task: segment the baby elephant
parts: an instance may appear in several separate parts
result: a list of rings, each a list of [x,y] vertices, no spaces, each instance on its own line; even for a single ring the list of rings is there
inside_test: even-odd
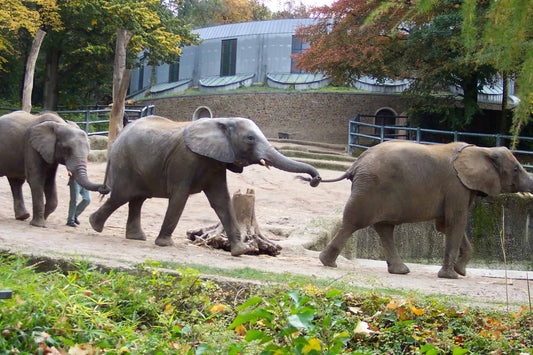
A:
[[[365,151],[340,178],[321,182],[334,182],[349,178],[352,182],[352,192],[344,210],[341,229],[320,255],[320,260],[324,265],[335,267],[337,257],[354,231],[370,226],[374,228],[380,237],[388,267],[390,273],[405,274],[410,271],[402,261],[395,246],[393,232],[396,225],[405,223],[435,220],[436,229],[446,235],[443,265],[437,276],[444,278],[457,278],[458,274],[466,276],[466,265],[472,255],[472,247],[465,234],[468,212],[475,195],[496,195],[502,193],[527,192],[533,191],[533,175],[526,171],[506,147],[484,148],[460,142],[443,145],[426,145],[402,141],[390,141],[375,146]]]
[[[189,195],[203,191],[220,220],[230,240],[232,255],[236,256],[247,252],[250,248],[241,241],[241,236],[231,203],[226,181],[226,169],[240,173],[246,165],[254,164],[271,165],[284,171],[309,174],[313,178],[312,186],[318,185],[320,178],[318,171],[310,165],[292,160],[279,153],[267,140],[259,128],[251,120],[243,118],[225,118],[201,119],[188,124],[169,120],[158,116],[149,116],[127,125],[113,144],[109,152],[108,169],[109,174],[108,179],[111,190],[110,198],[95,212],[90,216],[90,222],[94,230],[101,232],[108,217],[119,207],[126,203],[130,204],[126,228],[126,239],[146,240],[140,223],[142,203],[148,198],[157,197],[169,199],[167,211],[160,231],[155,243],[160,246],[172,245],[171,236],[179,220]]]

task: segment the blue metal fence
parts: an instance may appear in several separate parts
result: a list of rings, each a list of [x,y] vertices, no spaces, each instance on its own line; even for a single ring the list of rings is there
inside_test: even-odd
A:
[[[111,111],[111,108],[100,109],[96,108],[97,109],[77,110],[70,110],[56,111],[62,118],[76,122],[88,135],[107,135],[109,130],[109,115]],[[133,121],[139,118],[151,115],[153,115],[155,111],[155,105],[149,105],[147,106],[126,106],[124,119],[128,121]],[[93,125],[99,125],[96,131],[89,128]],[[107,130],[102,130],[102,127],[107,127]]]
[[[356,149],[367,149],[371,146],[386,141],[400,139],[412,141],[427,144],[440,144],[452,142],[462,141],[479,144],[478,142],[472,142],[472,139],[483,139],[486,146],[510,146],[515,137],[511,135],[493,134],[488,134],[454,131],[450,131],[403,126],[389,125],[377,125],[359,121],[362,118],[375,116],[363,115],[358,115],[349,121],[349,129],[348,150],[350,154]],[[533,151],[525,149],[514,149],[513,153],[518,154],[527,160],[533,162]],[[519,142],[533,143],[533,137],[517,136]],[[523,166],[529,169],[533,169],[533,165],[527,163]],[[434,140],[429,140],[428,135]]]

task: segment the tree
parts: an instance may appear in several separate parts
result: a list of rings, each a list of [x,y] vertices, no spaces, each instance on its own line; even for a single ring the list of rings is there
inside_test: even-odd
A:
[[[196,43],[196,37],[192,35],[188,29],[183,27],[182,23],[158,0],[110,0],[104,3],[103,12],[106,17],[107,28],[117,30],[113,82],[113,109],[110,116],[110,134],[108,146],[112,144],[115,136],[120,130],[122,126],[126,88],[129,83],[129,75],[123,75],[127,65],[127,50],[135,58],[142,52],[148,60],[149,65],[156,65],[162,62],[171,62],[177,59],[181,53],[180,47]]]
[[[234,23],[272,19],[272,14],[269,9],[258,0],[168,0],[167,6],[171,8],[184,22],[190,24],[192,28],[199,28],[228,23]]]
[[[8,0],[4,5],[0,14],[0,29],[0,33],[13,32],[17,32],[22,29],[26,30],[33,38],[30,51],[27,58],[22,95],[22,110],[29,112],[31,109],[31,99],[33,88],[33,82],[35,67],[41,44],[48,29],[57,28],[61,28],[61,22],[57,13],[58,9],[55,0],[38,0],[23,2]],[[14,47],[9,41],[6,35],[0,35],[0,50],[8,51],[13,49]],[[2,62],[5,62],[5,58],[0,55],[0,70],[2,67]]]
[[[518,87],[516,94],[521,100],[514,114],[512,131],[517,135],[522,127],[532,118],[533,109],[533,0],[489,0],[488,10],[481,17],[478,10],[481,2],[477,0],[465,0],[463,7],[463,42],[469,53],[480,65],[490,65],[495,67],[501,74],[503,78],[514,76]],[[503,105],[503,112],[507,101],[504,94]]]
[[[433,103],[432,110],[447,112],[446,118],[452,127],[457,128],[469,123],[474,115],[478,112],[477,95],[482,85],[495,80],[495,70],[489,65],[480,66],[476,61],[466,55],[466,50],[461,41],[462,14],[459,0],[431,1],[432,7],[421,9],[427,2],[360,0],[339,0],[330,7],[326,6],[314,10],[314,14],[317,18],[317,24],[298,30],[297,34],[311,45],[310,49],[297,56],[298,66],[303,70],[324,72],[331,75],[338,84],[349,83],[361,76],[366,75],[382,80],[387,78],[413,80],[408,93],[414,98],[423,97],[424,111],[428,109],[427,105],[428,101]],[[464,109],[456,108],[455,98],[446,94],[451,86],[462,88]]]
[[[304,2],[300,0],[283,0],[285,1],[280,0],[280,4],[282,4],[283,8],[272,15],[273,19],[281,19],[304,18],[309,18],[311,11],[311,7],[304,4]]]

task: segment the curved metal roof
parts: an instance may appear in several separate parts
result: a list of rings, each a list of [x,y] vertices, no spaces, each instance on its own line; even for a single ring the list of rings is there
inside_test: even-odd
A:
[[[209,27],[197,29],[192,31],[193,33],[197,33],[201,39],[206,40],[219,38],[223,38],[244,36],[266,34],[271,34],[294,33],[297,27],[308,26],[317,22],[313,19],[305,18],[303,19],[286,19],[262,21],[248,22],[231,24],[227,24]]]

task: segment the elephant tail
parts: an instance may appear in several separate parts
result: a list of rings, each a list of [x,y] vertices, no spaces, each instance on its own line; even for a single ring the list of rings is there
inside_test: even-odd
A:
[[[110,166],[110,159],[108,158],[106,166],[106,172],[105,170],[104,180],[100,189],[99,188],[100,196],[100,200],[103,200],[104,196],[110,192],[111,190],[109,186],[107,184],[108,177]]]
[[[346,171],[344,174],[339,177],[334,179],[330,179],[326,180],[322,179],[320,182],[324,183],[328,183],[341,181],[345,179],[350,179],[350,181],[353,177],[353,175],[350,171]],[[307,182],[311,182],[312,179],[308,177],[304,176],[297,176],[296,178]]]

